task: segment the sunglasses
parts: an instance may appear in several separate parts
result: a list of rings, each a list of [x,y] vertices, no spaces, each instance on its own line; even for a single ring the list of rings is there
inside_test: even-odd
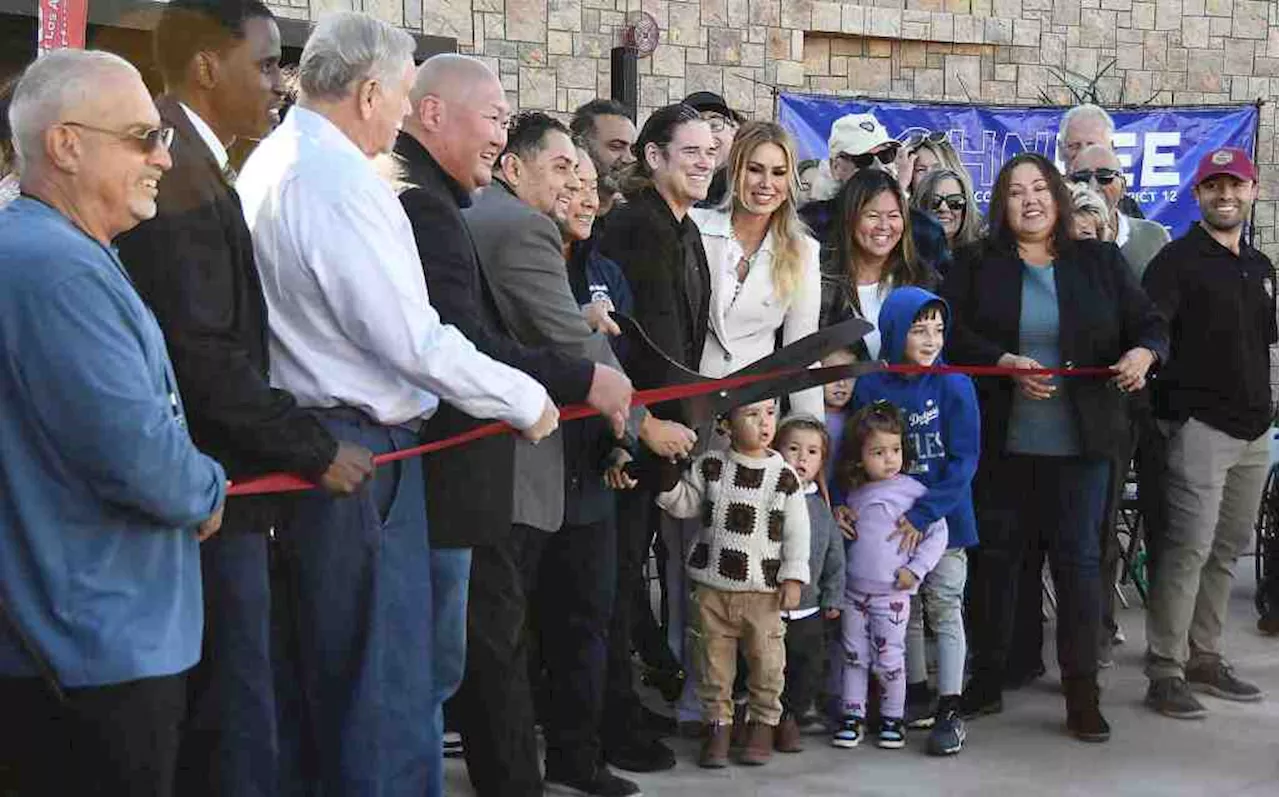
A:
[[[732,128],[736,129],[737,125],[734,121],[722,115],[713,112],[709,112],[702,115],[702,119],[708,123],[712,133],[719,133],[728,128]]]
[[[910,149],[916,149],[926,143],[935,144],[940,144],[948,140],[948,136],[947,132],[941,131],[931,131],[929,132],[919,132],[911,134],[902,144]]]
[[[850,162],[858,169],[865,169],[878,160],[881,164],[888,165],[896,160],[898,148],[895,141],[890,143],[896,144],[876,153],[864,153],[856,155],[851,155],[847,153],[841,153],[838,157]]]
[[[1120,176],[1119,170],[1108,168],[1101,168],[1094,170],[1083,170],[1072,172],[1067,178],[1073,183],[1088,183],[1092,180],[1096,180],[1099,185],[1109,185]]]
[[[111,136],[123,141],[136,143],[144,153],[149,154],[155,152],[162,144],[165,149],[170,149],[174,136],[174,128],[169,126],[136,130],[119,131],[72,121],[60,123],[66,126],[75,127]]]
[[[944,205],[953,211],[961,211],[967,206],[967,200],[965,196],[961,194],[949,194],[947,195],[933,195],[931,202],[931,206],[933,210],[940,210]]]

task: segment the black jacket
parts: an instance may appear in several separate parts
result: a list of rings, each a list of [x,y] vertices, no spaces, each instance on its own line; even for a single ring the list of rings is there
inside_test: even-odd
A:
[[[1167,327],[1133,276],[1118,248],[1110,243],[1083,241],[1066,243],[1055,259],[1055,279],[1059,308],[1059,342],[1062,362],[1068,367],[1111,366],[1131,347],[1148,347],[1162,363],[1169,353]],[[940,292],[950,304],[955,328],[947,330],[946,358],[953,364],[994,365],[1004,353],[1018,353],[1023,263],[1016,254],[997,250],[984,241],[959,250]],[[1082,455],[1110,459],[1127,455],[1128,399],[1105,378],[1067,378],[1062,380],[1079,429]],[[1013,380],[1002,376],[976,379],[982,409],[983,456],[994,456],[1004,451],[1014,387]]]
[[[175,127],[171,169],[160,181],[156,216],[116,239],[121,257],[138,291],[155,314],[163,330],[186,407],[192,439],[199,448],[222,463],[231,479],[280,470],[316,477],[332,462],[338,444],[310,414],[298,408],[291,394],[269,387],[268,318],[251,240],[237,194],[227,183],[213,156],[176,100],[162,96],[156,103],[164,123]]]
[[[512,338],[500,319],[461,211],[470,204],[470,196],[443,170],[416,138],[401,132],[393,154],[399,168],[398,179],[407,186],[399,196],[412,225],[424,271],[430,300],[443,321],[456,327],[485,354],[525,372],[544,385],[555,402],[562,404],[583,402],[589,391],[595,366],[588,360],[564,355],[550,349],[523,347]],[[494,542],[509,531],[512,514],[514,436],[500,435],[427,456],[424,466],[427,489],[428,523],[432,545],[440,547],[467,547]],[[482,423],[444,402],[423,429],[424,440],[441,439],[470,429]]]
[[[632,197],[628,203],[612,211],[600,242],[600,253],[620,266],[632,290],[635,317],[658,347],[672,359],[690,369],[698,371],[707,332],[710,297],[710,273],[697,224],[687,216],[678,222],[666,202],[651,186]],[[656,388],[669,383],[668,365],[644,353],[641,347],[631,346],[623,366],[638,390]],[[681,418],[679,406],[671,404],[652,408],[655,416],[677,420]],[[692,252],[695,262],[686,266],[686,251]],[[692,270],[698,284],[687,284]]]
[[[1252,440],[1266,432],[1272,421],[1269,347],[1277,341],[1276,275],[1272,262],[1259,251],[1242,242],[1238,256],[1221,245],[1198,224],[1183,237],[1166,245],[1149,264],[1142,281],[1146,290],[1170,325],[1171,357],[1152,387],[1156,418],[1184,420],[1191,416],[1235,438]]]

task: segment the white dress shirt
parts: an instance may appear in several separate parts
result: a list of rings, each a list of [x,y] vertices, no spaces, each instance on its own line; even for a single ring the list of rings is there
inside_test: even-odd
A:
[[[733,235],[730,212],[713,209],[692,209],[690,214],[700,230],[711,276],[710,325],[699,369],[703,375],[716,378],[732,373],[772,353],[775,349],[777,331],[781,327],[783,346],[817,331],[821,297],[818,243],[806,235],[802,248],[802,269],[792,294],[784,299],[777,295],[773,278],[775,240],[771,230],[751,260],[745,279],[739,284],[736,267],[745,253]],[[791,394],[792,410],[823,417],[822,388],[813,388]]]
[[[227,150],[209,125],[194,111],[184,103],[179,102],[180,106],[185,113],[201,140],[207,145],[214,157],[219,169],[225,170],[230,157]]]
[[[1130,224],[1125,214],[1116,212],[1117,222],[1117,227],[1114,242],[1117,247],[1123,247],[1130,235]]]
[[[523,430],[536,423],[548,398],[544,388],[527,375],[481,354],[456,328],[443,324],[429,299],[411,224],[391,188],[378,176],[371,161],[327,118],[296,105],[282,124],[259,145],[242,170],[237,185],[249,227],[269,311],[271,383],[292,393],[302,407],[356,407],[384,425],[406,424],[433,414],[441,397],[473,417],[502,419]]]

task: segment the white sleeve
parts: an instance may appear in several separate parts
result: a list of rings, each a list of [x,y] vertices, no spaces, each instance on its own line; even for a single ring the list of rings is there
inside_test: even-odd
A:
[[[421,263],[404,210],[388,188],[358,183],[320,188],[307,181],[286,186],[281,199],[281,217],[293,220],[286,234],[293,236],[302,263],[310,269],[339,328],[352,341],[412,385],[436,395],[473,417],[501,419],[522,430],[537,422],[548,398],[545,389],[530,377],[479,352],[455,327],[443,323],[429,301]]]
[[[783,323],[782,344],[788,345],[818,330],[821,299],[819,248],[815,240],[806,237],[800,278],[793,292]],[[822,420],[825,414],[822,387],[816,387],[790,394],[792,412],[803,412]]]

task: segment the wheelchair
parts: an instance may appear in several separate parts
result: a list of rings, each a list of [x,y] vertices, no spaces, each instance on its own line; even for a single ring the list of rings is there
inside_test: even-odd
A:
[[[1266,480],[1255,529],[1255,576],[1256,580],[1255,607],[1259,615],[1259,629],[1275,634],[1277,625],[1277,611],[1280,600],[1278,593],[1278,578],[1280,574],[1277,559],[1280,548],[1280,489],[1280,469],[1273,463]]]

